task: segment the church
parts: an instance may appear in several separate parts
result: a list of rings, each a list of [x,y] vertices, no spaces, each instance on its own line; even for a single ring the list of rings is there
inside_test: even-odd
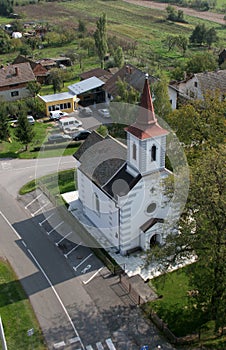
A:
[[[170,171],[165,168],[166,140],[168,131],[160,126],[154,111],[148,78],[146,77],[139,107],[135,122],[126,128],[126,145],[109,135],[103,137],[95,131],[92,132],[74,155],[78,163],[77,172],[78,198],[82,207],[83,214],[101,234],[118,253],[126,255],[138,250],[149,250],[154,244],[163,244],[166,233],[164,229],[164,223],[169,209],[162,185],[163,179],[169,176]]]

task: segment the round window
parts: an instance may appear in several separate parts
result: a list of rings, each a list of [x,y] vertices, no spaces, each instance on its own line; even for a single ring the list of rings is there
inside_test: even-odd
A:
[[[156,207],[156,203],[152,203],[148,205],[147,209],[147,213],[151,213],[155,211]]]

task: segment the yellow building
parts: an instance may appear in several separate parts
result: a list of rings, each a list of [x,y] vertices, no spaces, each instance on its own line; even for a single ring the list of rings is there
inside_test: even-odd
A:
[[[75,95],[69,92],[62,92],[64,93],[59,93],[50,95],[46,95],[44,96],[38,95],[39,99],[43,102],[44,102],[46,110],[46,115],[49,116],[51,111],[60,110],[64,112],[70,113],[77,109],[78,105],[79,98]]]
[[[48,117],[51,111],[60,110],[68,113],[72,112],[78,108],[78,102],[80,101],[81,105],[86,106],[96,103],[101,103],[105,102],[106,98],[106,93],[103,89],[104,83],[100,78],[99,80],[96,76],[92,77],[68,86],[68,92],[59,93],[51,95],[46,95],[44,96],[38,95],[39,99],[45,103],[46,109],[46,114]]]

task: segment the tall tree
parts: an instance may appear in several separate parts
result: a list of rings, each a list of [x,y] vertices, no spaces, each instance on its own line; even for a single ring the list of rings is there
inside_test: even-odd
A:
[[[17,126],[15,130],[15,135],[19,142],[21,142],[24,146],[25,144],[25,148],[27,151],[29,143],[31,142],[34,136],[34,134],[33,127],[29,123],[27,119],[26,113],[22,110],[21,110],[19,115],[18,120]]]
[[[0,15],[3,16],[7,16],[11,13],[13,12],[13,2],[15,1],[11,0],[0,0]]]
[[[121,46],[118,46],[114,52],[114,56],[113,54],[114,58],[115,66],[121,68],[124,64],[124,54]]]
[[[9,125],[7,116],[7,112],[6,105],[1,103],[0,106],[0,142],[3,141],[8,141],[9,139],[10,134],[9,131]]]
[[[97,51],[101,64],[101,68],[104,68],[104,57],[106,56],[108,48],[107,43],[106,21],[106,14],[103,14],[99,19],[96,24],[97,26],[97,28],[94,34],[94,38]]]
[[[163,118],[165,118],[172,112],[172,108],[168,92],[168,82],[165,76],[162,76],[160,80],[157,81],[154,85],[154,101],[153,103],[156,114]]]
[[[49,81],[53,86],[53,88],[54,94],[61,91],[63,85],[63,81],[62,74],[63,74],[61,70],[57,68],[53,68],[55,69],[51,69],[48,79]]]

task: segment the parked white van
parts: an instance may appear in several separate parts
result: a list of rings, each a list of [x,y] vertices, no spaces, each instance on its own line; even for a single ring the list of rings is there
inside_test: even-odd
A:
[[[63,117],[58,120],[59,125],[59,128],[64,131],[68,130],[72,131],[82,126],[82,122],[77,119],[74,117]]]
[[[62,112],[61,110],[57,110],[55,111],[51,111],[50,114],[50,119],[52,120],[56,120],[68,115],[66,112]]]

